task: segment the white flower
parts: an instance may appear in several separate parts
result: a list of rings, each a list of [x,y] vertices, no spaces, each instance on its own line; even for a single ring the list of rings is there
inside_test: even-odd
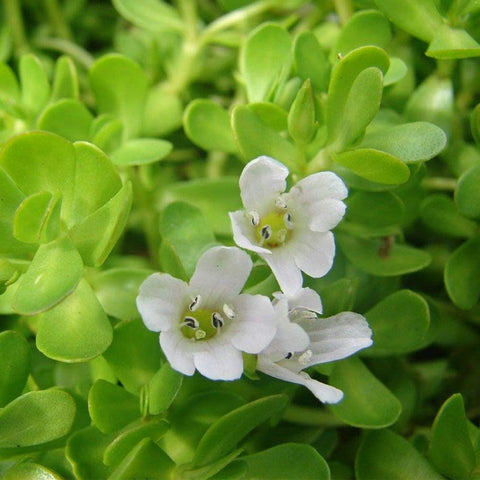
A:
[[[289,299],[283,294],[275,294],[276,299],[275,308],[277,315],[277,333],[270,345],[258,355],[257,369],[273,377],[289,382],[304,385],[321,401],[327,403],[338,403],[343,397],[343,393],[338,389],[315,380],[302,370],[314,365],[342,359],[372,344],[371,337],[372,333],[365,318],[357,313],[349,312],[343,312],[328,318],[318,318],[316,314],[322,311],[321,301],[317,293],[307,287],[300,290],[297,294]]]
[[[243,361],[242,352],[256,354],[266,347],[272,340],[276,332],[273,306],[268,298],[260,295],[240,294],[253,266],[250,257],[243,251],[235,247],[214,247],[205,252],[199,260],[189,284],[164,273],[156,273],[147,278],[140,288],[140,292],[137,298],[137,307],[147,328],[160,333],[160,345],[173,368],[186,375],[193,375],[196,368],[203,375],[214,380],[235,380],[243,374]]]
[[[345,212],[345,205],[342,201],[347,195],[347,190],[342,180],[332,172],[320,172],[306,177],[293,186],[289,192],[285,192],[288,170],[283,164],[269,157],[261,156],[249,163],[244,169],[240,178],[241,195],[245,211],[230,212],[235,243],[239,246],[255,252],[265,260],[272,270],[283,292],[291,296],[302,287],[302,271],[311,276],[317,278],[326,274],[332,266],[335,250],[334,238],[330,230],[338,224]]]

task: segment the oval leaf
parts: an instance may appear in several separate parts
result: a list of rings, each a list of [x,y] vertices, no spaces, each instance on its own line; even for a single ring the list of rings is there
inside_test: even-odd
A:
[[[132,166],[150,164],[158,161],[164,158],[171,152],[173,145],[167,141],[159,139],[140,138],[127,141],[121,147],[111,154],[111,158],[113,163],[118,166]]]
[[[469,218],[480,218],[480,190],[478,186],[480,183],[480,165],[476,165],[465,172],[459,179],[455,193],[455,201],[461,214]]]

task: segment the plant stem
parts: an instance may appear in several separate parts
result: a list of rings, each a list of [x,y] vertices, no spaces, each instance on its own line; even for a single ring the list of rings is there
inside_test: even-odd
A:
[[[329,170],[332,164],[332,160],[329,152],[327,148],[322,148],[315,156],[307,165],[306,173],[307,175],[321,171]]]
[[[344,24],[347,22],[354,12],[354,10],[352,0],[334,0],[334,2],[335,8],[342,24]]]
[[[25,30],[19,0],[4,0],[4,10],[13,40],[16,56],[18,57],[29,50],[27,39],[25,34]]]
[[[55,50],[67,54],[88,70],[94,62],[94,58],[85,50],[77,45],[67,40],[62,39],[58,38],[37,38],[34,43],[36,47]]]
[[[421,185],[425,188],[432,190],[451,191],[455,191],[457,184],[457,180],[453,178],[443,177],[430,177],[422,180]]]
[[[343,422],[328,411],[318,408],[306,407],[293,404],[286,408],[283,414],[282,419],[288,422],[300,425],[311,426],[326,427],[343,426],[345,422]]]
[[[44,0],[45,9],[49,18],[50,23],[53,31],[55,35],[66,40],[71,40],[72,38],[70,29],[68,25],[65,21],[63,14],[58,4],[58,0]]]

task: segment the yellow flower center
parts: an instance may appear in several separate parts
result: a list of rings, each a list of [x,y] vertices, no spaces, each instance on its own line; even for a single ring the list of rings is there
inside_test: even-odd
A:
[[[200,309],[200,308],[193,311],[187,309],[182,317],[181,326],[182,324],[181,331],[185,337],[199,341],[209,339],[216,335],[224,324],[224,318],[218,312],[208,309]]]
[[[255,228],[257,239],[260,244],[268,248],[275,248],[284,245],[291,235],[292,227],[291,218],[289,213],[284,211],[275,211],[260,219],[258,224]]]

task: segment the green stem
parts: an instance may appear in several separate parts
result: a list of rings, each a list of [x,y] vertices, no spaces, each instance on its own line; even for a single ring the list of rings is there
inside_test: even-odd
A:
[[[331,427],[343,426],[345,424],[330,412],[320,408],[305,407],[293,404],[286,408],[283,414],[282,419],[288,422],[306,426]]]
[[[37,38],[34,43],[39,48],[51,49],[57,51],[67,54],[87,69],[91,67],[94,62],[94,58],[85,50],[77,45],[67,40],[62,39],[58,38]]]
[[[4,0],[4,11],[13,39],[15,52],[18,57],[29,50],[28,42],[25,34],[25,30],[19,0]]]
[[[332,160],[328,149],[323,147],[307,165],[306,173],[307,175],[321,171],[325,171],[330,169],[332,164]]]
[[[445,177],[430,177],[422,180],[421,185],[425,188],[432,190],[450,191],[454,191],[457,186],[457,180],[453,178]]]
[[[344,24],[347,22],[354,12],[354,10],[352,0],[334,0],[334,2],[335,8],[342,24]]]
[[[65,21],[63,14],[58,4],[58,0],[44,0],[45,9],[49,18],[50,23],[53,31],[55,35],[66,40],[72,40],[72,35],[70,29],[68,25]]]

